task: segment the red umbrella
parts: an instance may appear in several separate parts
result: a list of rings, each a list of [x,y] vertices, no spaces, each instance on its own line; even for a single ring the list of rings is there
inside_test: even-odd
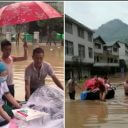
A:
[[[50,19],[53,18],[62,17],[62,15],[53,8],[50,5],[40,1],[29,1],[25,2],[21,2],[12,4],[5,6],[0,9],[0,26],[8,25],[12,25],[25,23],[33,21],[42,20]]]

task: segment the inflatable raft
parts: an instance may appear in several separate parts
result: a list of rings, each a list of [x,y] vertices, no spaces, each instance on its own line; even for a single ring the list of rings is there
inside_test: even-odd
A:
[[[80,95],[80,99],[83,100],[96,100],[100,99],[99,95],[99,91],[94,92],[88,91],[83,91]],[[115,92],[115,88],[112,88],[108,90],[106,97],[106,99],[109,99],[114,98]]]

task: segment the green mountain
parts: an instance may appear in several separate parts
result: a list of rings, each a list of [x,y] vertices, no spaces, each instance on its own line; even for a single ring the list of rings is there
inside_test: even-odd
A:
[[[104,40],[104,41],[108,42],[120,40],[121,41],[123,41],[128,43],[128,25],[120,20],[119,19],[116,19],[112,20],[102,25],[96,30],[95,31],[94,37],[98,36],[99,34]]]

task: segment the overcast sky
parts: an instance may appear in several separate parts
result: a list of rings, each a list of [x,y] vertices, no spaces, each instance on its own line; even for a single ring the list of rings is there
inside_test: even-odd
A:
[[[128,2],[126,1],[94,1],[76,1],[77,2],[70,1],[66,1],[65,4],[65,13],[74,18],[83,24],[92,29],[96,29],[97,28],[103,24],[113,19],[119,19],[123,21],[123,22],[128,24]]]

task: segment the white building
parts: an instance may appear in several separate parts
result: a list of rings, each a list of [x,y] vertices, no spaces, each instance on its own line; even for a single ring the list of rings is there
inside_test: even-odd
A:
[[[118,41],[113,42],[109,42],[107,43],[99,36],[97,37],[93,40],[94,44],[94,63],[93,67],[94,65],[93,71],[98,73],[98,72],[105,74],[105,71],[106,73],[108,69],[109,70],[112,72],[115,72],[118,67],[119,69],[119,50],[120,46],[118,42]]]
[[[128,68],[128,44],[127,43],[119,42],[120,47],[119,50],[119,58],[120,60],[124,60]]]
[[[104,40],[99,36],[97,37],[93,40],[94,46],[94,66],[100,66],[105,65],[103,64],[107,61],[105,61],[103,56],[104,50],[104,45],[106,44]]]
[[[119,42],[105,43],[101,37],[98,37],[94,39],[94,51],[95,61],[94,66],[105,66],[114,67],[118,67],[119,65],[119,51],[120,45],[117,43]]]
[[[66,15],[65,18],[65,56],[66,76],[67,78],[72,75],[75,75],[77,77],[84,77],[86,75],[90,75],[90,69],[92,66],[94,62],[94,58],[93,41],[93,31],[87,27],[70,17]]]

